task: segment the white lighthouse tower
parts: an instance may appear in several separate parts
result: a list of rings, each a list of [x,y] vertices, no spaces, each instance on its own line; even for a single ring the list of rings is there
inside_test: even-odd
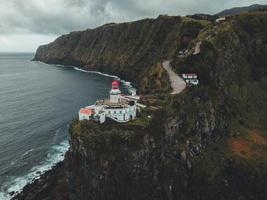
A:
[[[109,93],[110,94],[110,98],[105,99],[101,100],[97,100],[94,105],[88,106],[79,110],[79,120],[93,120],[102,124],[106,121],[106,118],[108,118],[115,121],[119,123],[126,123],[136,118],[137,108],[137,106],[142,107],[144,108],[145,106],[136,102],[140,99],[139,98],[138,96],[132,96],[122,95],[120,90],[119,87],[119,82],[115,80],[112,82],[112,86],[111,89]]]
[[[113,103],[118,103],[120,100],[121,92],[119,88],[119,82],[115,80],[112,82],[112,87],[110,91],[110,102]]]

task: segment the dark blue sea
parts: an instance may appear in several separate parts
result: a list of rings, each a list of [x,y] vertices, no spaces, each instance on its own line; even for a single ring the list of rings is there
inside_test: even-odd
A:
[[[40,173],[49,169],[58,162],[64,158],[64,155],[68,148],[68,124],[77,114],[80,107],[87,105],[93,104],[97,99],[107,97],[110,86],[110,78],[94,74],[86,73],[78,71],[71,67],[49,65],[38,62],[32,62],[33,54],[14,54],[1,53],[0,56],[0,200],[10,199],[9,192],[20,190],[24,185],[40,175]]]

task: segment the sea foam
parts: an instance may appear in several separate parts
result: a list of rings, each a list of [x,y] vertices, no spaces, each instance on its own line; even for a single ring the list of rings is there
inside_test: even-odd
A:
[[[116,79],[121,82],[130,94],[134,94],[136,93],[136,89],[133,87],[131,82],[120,79],[118,76],[108,74],[97,71],[91,71],[82,69],[77,67],[73,67],[75,70],[87,73],[98,74],[102,76],[108,77]]]
[[[35,166],[25,175],[20,177],[14,178],[11,177],[11,180],[5,183],[4,188],[7,188],[5,192],[0,191],[0,200],[9,200],[13,197],[9,194],[12,193],[17,193],[21,191],[25,185],[31,183],[38,178],[47,171],[51,169],[59,162],[64,160],[64,156],[69,147],[69,144],[67,140],[64,141],[57,145],[53,145],[50,147],[46,157],[45,161],[39,165]]]
[[[74,69],[80,71],[88,73],[97,74],[108,77],[118,79],[116,80],[120,80],[121,79],[117,76],[104,73],[97,71],[89,71],[81,69],[77,67],[74,67]]]

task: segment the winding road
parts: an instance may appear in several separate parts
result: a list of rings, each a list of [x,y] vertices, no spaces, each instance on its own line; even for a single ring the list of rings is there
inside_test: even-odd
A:
[[[177,74],[174,72],[171,66],[170,61],[166,61],[162,63],[163,68],[166,70],[169,76],[169,77],[173,91],[172,90],[171,94],[178,94],[180,93],[185,89],[186,85],[185,81]]]

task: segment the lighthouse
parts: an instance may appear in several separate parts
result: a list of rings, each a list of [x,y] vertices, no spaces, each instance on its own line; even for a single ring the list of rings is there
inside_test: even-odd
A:
[[[120,99],[121,93],[120,89],[119,88],[119,82],[115,80],[112,82],[112,87],[110,91],[110,102],[113,103],[118,103]]]
[[[94,105],[88,106],[84,107],[86,108],[81,108],[79,112],[79,120],[87,120],[91,121],[92,120],[101,123],[101,124],[105,122],[107,118],[115,121],[119,123],[126,123],[136,118],[137,108],[137,106],[145,106],[137,102],[140,98],[137,96],[122,95],[120,90],[119,87],[119,83],[117,80],[113,80],[111,84],[110,97],[105,99],[99,100],[96,101]]]

